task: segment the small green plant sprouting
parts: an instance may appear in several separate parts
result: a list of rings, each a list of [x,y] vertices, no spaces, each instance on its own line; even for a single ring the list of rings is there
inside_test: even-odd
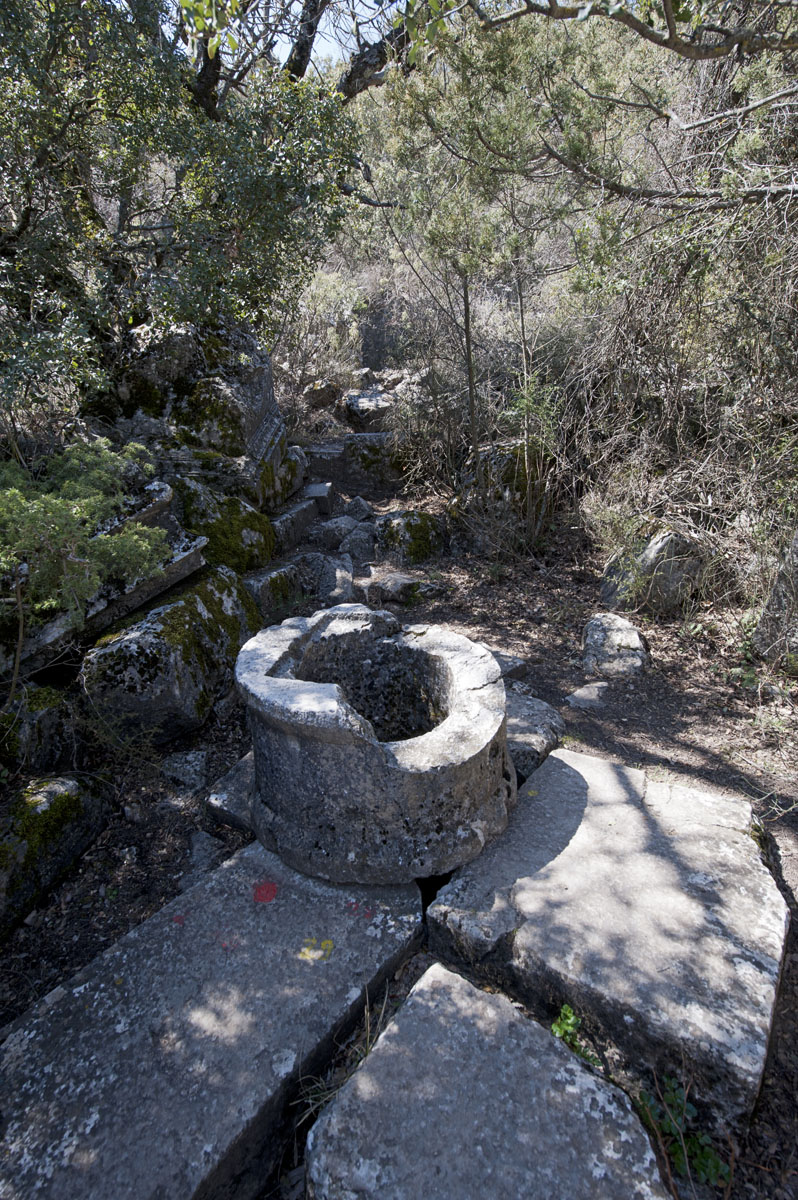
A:
[[[730,1167],[717,1153],[708,1134],[690,1128],[697,1114],[696,1107],[688,1100],[688,1090],[676,1078],[664,1076],[664,1091],[656,1084],[657,1097],[644,1090],[640,1094],[640,1104],[644,1120],[654,1134],[663,1151],[672,1162],[679,1175],[715,1187],[727,1185],[730,1177]]]
[[[559,1015],[552,1024],[551,1030],[554,1036],[559,1039],[581,1058],[591,1065],[597,1067],[601,1066],[600,1060],[586,1047],[578,1035],[578,1031],[582,1024],[581,1020],[569,1005],[563,1003]]]

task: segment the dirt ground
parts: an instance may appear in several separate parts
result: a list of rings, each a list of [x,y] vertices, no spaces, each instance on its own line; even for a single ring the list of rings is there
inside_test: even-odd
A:
[[[428,566],[425,574],[443,587],[441,598],[403,612],[406,620],[442,623],[531,664],[530,690],[560,710],[567,724],[566,746],[645,768],[656,779],[700,780],[705,786],[748,796],[767,833],[771,867],[794,916],[769,1060],[758,1107],[748,1135],[725,1151],[733,1166],[731,1185],[717,1193],[738,1200],[798,1198],[798,730],[798,684],[753,668],[746,658],[741,614],[699,609],[687,619],[654,622],[635,617],[650,642],[653,668],[632,683],[611,682],[602,708],[586,712],[570,707],[565,698],[586,681],[580,662],[580,636],[585,620],[598,610],[600,565],[573,530],[562,528],[541,560],[500,565],[473,557],[443,558]],[[3,949],[0,971],[0,1028],[176,894],[191,864],[191,835],[201,829],[219,840],[219,854],[230,854],[246,840],[242,834],[214,825],[202,810],[202,794],[166,779],[159,755],[148,750],[114,766],[113,817],[78,869],[17,931]],[[249,748],[242,709],[232,702],[192,743],[169,747],[169,753],[198,746],[207,752],[206,775],[210,785]],[[301,1172],[294,1168],[291,1195],[296,1195]]]

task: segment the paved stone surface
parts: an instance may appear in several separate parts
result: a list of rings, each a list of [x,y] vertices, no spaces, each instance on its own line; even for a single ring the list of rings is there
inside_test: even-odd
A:
[[[609,677],[632,676],[641,672],[650,665],[650,655],[647,641],[641,632],[627,619],[615,613],[602,613],[591,618],[585,625],[582,636],[582,652],[584,668],[588,674],[601,675]]]
[[[309,1193],[317,1200],[615,1200],[666,1200],[653,1151],[626,1095],[592,1073],[549,1032],[519,1012],[506,997],[486,994],[438,964],[428,970],[366,1059],[311,1130],[308,1142]]]
[[[280,1127],[301,1080],[317,1072],[334,1047],[334,1038],[362,1014],[367,988],[370,996],[410,947],[420,926],[420,904],[416,888],[378,889],[330,886],[296,874],[258,845],[247,848],[127,936],[18,1023],[0,1049],[0,1107],[6,1120],[0,1165],[0,1194],[7,1200],[195,1200],[245,1200],[258,1194],[280,1148]]]
[[[459,959],[516,994],[538,1012],[556,1012],[565,1001],[619,1048],[629,1071],[651,1068],[683,1078],[686,1070],[695,1078],[693,1095],[706,1101],[717,1125],[734,1124],[752,1111],[764,1068],[789,912],[749,833],[752,810],[743,800],[719,798],[697,789],[646,782],[643,773],[589,756],[560,751],[551,756],[523,789],[505,835],[453,878],[428,911],[431,943],[436,952]]]
[[[227,824],[246,832],[253,832],[251,809],[253,789],[255,784],[254,752],[251,751],[237,762],[233,768],[216,782],[205,801],[207,811],[220,823]]]
[[[506,689],[507,746],[517,773],[525,779],[533,773],[559,744],[566,731],[565,723],[559,713],[547,703],[521,690],[525,686],[510,682]]]

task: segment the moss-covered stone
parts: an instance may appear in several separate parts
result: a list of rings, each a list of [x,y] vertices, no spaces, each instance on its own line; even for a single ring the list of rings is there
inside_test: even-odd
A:
[[[212,570],[200,581],[119,633],[111,643],[96,647],[85,657],[81,675],[82,685],[94,708],[101,711],[122,729],[148,733],[161,744],[180,734],[200,728],[216,700],[230,690],[238,648],[262,624],[256,606],[237,574],[225,567]]]
[[[65,778],[34,779],[15,800],[4,822],[0,842],[0,937],[5,936],[49,891],[64,875],[101,829],[104,817],[103,805],[79,780]]]
[[[227,566],[241,574],[267,564],[273,558],[275,547],[275,534],[269,518],[239,498],[221,498],[196,481],[181,478],[174,481],[174,488],[182,504],[184,526],[191,534],[207,537],[208,543],[203,553],[208,564],[212,566]]]
[[[173,418],[181,428],[182,437],[186,444],[214,450],[230,457],[238,457],[246,454],[247,448],[239,407],[231,390],[221,379],[208,377],[198,381],[187,396],[179,399],[173,407]]]
[[[441,552],[443,545],[443,531],[440,519],[434,515],[422,512],[407,511],[396,514],[388,514],[377,523],[377,535],[379,544],[386,553],[402,561],[412,565],[422,562]]]

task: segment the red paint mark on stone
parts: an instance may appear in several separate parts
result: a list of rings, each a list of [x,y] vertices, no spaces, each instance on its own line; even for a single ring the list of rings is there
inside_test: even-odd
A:
[[[253,898],[254,902],[263,903],[270,903],[275,899],[278,889],[277,884],[271,881],[263,880],[254,885],[253,890]]]
[[[181,926],[185,924],[186,917],[182,914],[173,916],[173,922]]]

